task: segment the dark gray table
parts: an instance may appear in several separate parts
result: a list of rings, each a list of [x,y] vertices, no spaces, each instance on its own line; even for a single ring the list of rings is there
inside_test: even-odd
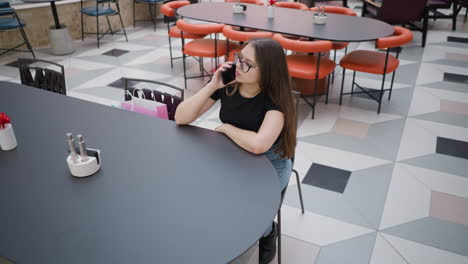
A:
[[[201,3],[199,4],[193,4],[182,7],[177,10],[178,15],[184,17],[203,21],[212,22],[279,33],[324,40],[351,42],[371,41],[380,38],[392,35],[394,31],[393,26],[381,21],[375,19],[335,14],[328,14],[327,24],[321,25],[317,25],[313,23],[313,12],[311,11],[286,8],[275,8],[275,15],[274,19],[267,19],[267,6],[247,4],[247,11],[243,14],[233,14],[232,9],[233,3]]]
[[[7,82],[0,82],[0,111],[10,115],[19,144],[17,150],[0,152],[0,255],[20,264],[79,264],[218,263],[226,263],[244,252],[258,240],[271,222],[279,208],[280,192],[279,180],[273,167],[265,157],[249,154],[238,147],[223,135],[209,130],[188,126],[179,127],[173,122],[134,113]],[[65,160],[67,153],[66,132],[83,133],[90,147],[100,148],[102,152],[102,170],[89,178],[76,178],[70,175]]]

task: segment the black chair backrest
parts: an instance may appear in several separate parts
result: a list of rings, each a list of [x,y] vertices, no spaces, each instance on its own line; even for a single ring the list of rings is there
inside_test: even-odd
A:
[[[427,0],[410,0],[412,1],[404,0],[384,0],[380,9],[380,15],[379,19],[384,21],[390,24],[404,24],[404,23],[420,21],[423,17],[426,9]]]
[[[125,90],[129,91],[133,95],[139,98],[143,98],[143,95],[140,95],[137,88],[129,87],[129,82],[140,83],[149,83],[167,87],[178,91],[181,95],[180,97],[164,92],[144,88],[142,89],[145,99],[159,102],[165,104],[167,107],[169,120],[175,121],[175,113],[178,106],[184,99],[184,90],[178,87],[165,83],[157,81],[128,78],[125,78]],[[124,99],[125,101],[129,101],[132,97],[125,92]]]
[[[19,68],[20,74],[21,84],[30,86],[56,93],[66,95],[66,87],[64,67],[61,65],[54,62],[44,60],[36,59],[19,59]],[[54,65],[60,68],[60,72],[44,67],[30,66],[36,63],[42,63]],[[35,72],[34,78],[30,70],[32,70],[36,71]]]

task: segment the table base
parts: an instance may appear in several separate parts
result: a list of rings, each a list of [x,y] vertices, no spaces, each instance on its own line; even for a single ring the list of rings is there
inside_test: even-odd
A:
[[[51,51],[52,55],[64,55],[69,54],[74,52],[74,50],[71,37],[69,31],[67,27],[62,25],[61,28],[57,29],[54,27],[56,26],[50,27],[49,36]]]

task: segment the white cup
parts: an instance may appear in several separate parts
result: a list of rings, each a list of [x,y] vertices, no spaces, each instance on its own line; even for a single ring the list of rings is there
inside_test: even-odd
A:
[[[11,150],[17,147],[17,143],[14,131],[12,126],[10,123],[6,123],[8,124],[5,124],[5,128],[0,128],[0,147],[1,149],[6,151]]]

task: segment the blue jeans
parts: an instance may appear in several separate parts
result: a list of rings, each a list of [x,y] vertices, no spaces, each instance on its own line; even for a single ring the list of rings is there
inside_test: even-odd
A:
[[[292,171],[292,163],[291,159],[282,159],[280,153],[275,153],[274,150],[277,146],[278,145],[273,145],[268,151],[263,154],[270,160],[276,171],[280,181],[280,186],[282,191],[283,190],[287,187]],[[270,225],[265,232],[263,236],[264,237],[271,233],[272,229],[272,225]]]

